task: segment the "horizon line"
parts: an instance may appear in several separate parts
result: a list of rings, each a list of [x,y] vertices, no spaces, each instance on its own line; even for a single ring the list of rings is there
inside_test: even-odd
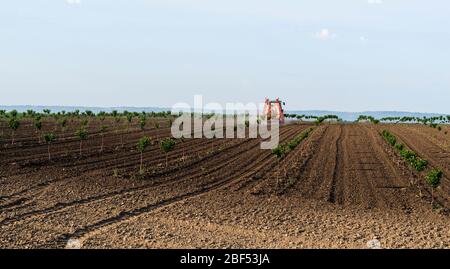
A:
[[[36,107],[43,107],[43,108],[47,107],[68,108],[84,108],[107,109],[119,109],[123,108],[136,109],[151,109],[172,110],[168,107],[160,106],[128,106],[124,105],[118,106],[100,106],[78,105],[22,105],[24,104],[18,105],[6,105],[0,104],[0,107],[27,107],[31,108]],[[423,114],[449,115],[450,113],[428,112],[411,111],[391,110],[375,110],[353,111],[347,111],[324,109],[285,109],[285,112],[295,112],[299,111],[312,112],[326,112],[349,113],[387,113],[385,112],[394,113],[402,113]]]

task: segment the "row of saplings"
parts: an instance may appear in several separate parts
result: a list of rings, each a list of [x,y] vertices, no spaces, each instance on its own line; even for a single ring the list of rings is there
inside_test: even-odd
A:
[[[143,159],[143,154],[146,148],[152,143],[152,139],[148,136],[144,136],[138,141],[137,146],[138,151],[139,149],[140,155],[140,167],[139,171],[141,175],[144,174]],[[165,163],[166,169],[168,166],[168,161],[169,153],[173,150],[174,150],[176,143],[173,139],[169,138],[168,138],[161,140],[159,143],[160,148],[166,155],[166,159]]]
[[[137,148],[140,153],[140,173],[142,174],[144,173],[143,164],[143,154],[146,148],[151,144],[152,140],[150,137],[144,136],[139,140],[137,144]],[[160,141],[160,148],[166,155],[166,168],[168,165],[168,156],[171,151],[175,148],[176,143],[172,138],[167,138]],[[82,156],[82,147],[83,141],[88,138],[88,132],[86,128],[87,126],[87,121],[84,121],[81,128],[76,131],[75,135],[80,141],[80,156]],[[48,158],[51,162],[51,156],[50,145],[56,140],[56,136],[52,133],[48,133],[43,135],[44,140],[47,145],[48,153]],[[101,129],[102,134],[101,151],[103,151],[104,143],[103,134],[106,128],[102,126],[102,131]],[[14,127],[18,127],[19,123],[13,120],[9,123]]]
[[[280,184],[280,165],[281,161],[287,154],[293,150],[303,141],[310,136],[311,132],[315,129],[314,128],[313,126],[295,137],[291,140],[285,143],[283,143],[273,149],[272,152],[277,158],[278,162],[278,169],[276,183],[278,187]],[[294,183],[292,182],[288,182],[288,185],[292,185]],[[286,170],[285,173],[286,175]]]
[[[19,128],[21,124],[17,111],[13,111],[5,115],[9,118],[8,123],[8,127],[12,130],[11,139],[12,137],[11,144],[13,145],[15,141],[15,133]],[[141,114],[126,112],[122,113],[126,118],[128,122],[127,130],[129,129],[134,117],[138,114],[139,122],[139,126],[140,130],[144,131],[146,124],[147,117],[145,112]],[[39,143],[41,143],[41,137],[43,125],[42,122],[42,115],[34,112],[29,115],[32,115],[34,122],[34,127],[38,136]],[[102,137],[102,141],[103,141],[103,137],[108,128],[108,126],[104,124],[105,119],[108,114],[104,112],[101,112],[97,115],[93,114],[88,117],[98,117],[98,118],[102,124],[100,130]],[[61,129],[64,136],[68,121],[66,117],[61,117],[57,122]],[[82,119],[81,124],[80,132],[85,131],[87,127],[89,121],[86,115],[86,117]],[[121,119],[116,112],[110,114],[114,116],[114,121],[118,124]],[[159,129],[160,125],[157,121],[154,124],[155,129]],[[172,119],[169,119],[169,127],[172,123]],[[123,133],[121,138],[122,146],[123,144]],[[103,151],[103,142],[102,143],[102,147],[101,151]],[[48,109],[46,113],[51,113]],[[46,116],[51,115],[49,114],[45,114]],[[79,136],[76,134],[77,138]],[[90,113],[87,114],[91,115]]]
[[[138,141],[137,148],[140,153],[140,173],[142,174],[144,173],[143,164],[143,154],[146,148],[151,144],[152,140],[150,137],[145,136]],[[175,147],[176,143],[172,138],[167,138],[160,141],[160,148],[166,155],[166,168],[168,165],[168,155]],[[54,134],[50,133],[44,135],[44,139],[48,146],[48,157],[51,161],[50,145],[55,139]],[[82,141],[87,139],[88,132],[84,129],[79,129],[76,134],[80,139],[80,156],[82,152]]]
[[[421,158],[414,152],[406,148],[405,145],[397,141],[397,138],[387,130],[383,130],[382,135],[389,144],[395,148],[398,152],[416,171],[421,172],[425,170],[428,165],[428,161]],[[425,179],[428,184],[431,188],[431,192],[432,200],[431,204],[434,206],[434,190],[440,186],[442,177],[443,177],[443,172],[439,169],[433,168],[426,174]]]
[[[82,154],[82,146],[83,140],[86,140],[88,136],[87,126],[88,122],[87,120],[84,120],[80,129],[79,129],[75,132],[75,136],[80,140],[80,157]],[[41,136],[45,139],[44,140],[48,146],[48,159],[51,160],[51,157],[50,146],[56,139],[56,135],[53,133],[46,133]],[[17,120],[18,119],[14,117],[9,120],[8,124],[9,126],[13,131],[12,140],[13,138],[12,143],[14,143],[14,131],[15,131],[19,128],[20,124],[21,123]],[[102,126],[101,130],[102,136],[101,152],[102,150],[103,152],[104,142],[104,137],[103,135],[106,130],[106,126]],[[35,127],[39,130],[41,130],[42,126],[42,122],[40,121],[40,117],[36,119],[35,123]],[[40,135],[39,137],[39,143],[41,140]]]

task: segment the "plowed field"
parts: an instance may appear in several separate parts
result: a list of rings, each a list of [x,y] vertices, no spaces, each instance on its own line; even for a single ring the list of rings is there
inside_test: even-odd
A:
[[[4,135],[1,141],[0,186],[0,248],[65,248],[69,240],[78,240],[84,248],[365,248],[369,240],[378,239],[384,248],[450,248],[450,220],[447,212],[450,207],[450,140],[448,134],[426,127],[398,125],[386,125],[326,124],[318,126],[292,123],[281,127],[281,141],[287,142],[314,126],[310,135],[280,161],[269,151],[260,149],[261,139],[188,139],[178,141],[166,167],[166,155],[161,152],[157,143],[152,144],[144,153],[145,173],[138,174],[140,155],[136,148],[136,141],[145,134],[157,140],[171,135],[168,126],[141,131],[133,128],[108,131],[103,137],[105,150],[99,151],[102,138],[98,125],[83,145],[81,157],[79,153],[79,141],[70,135],[58,134],[64,138],[51,145],[52,159],[47,160],[47,145],[39,142],[31,125],[17,132],[17,143],[10,145],[9,136]],[[431,210],[430,191],[421,174],[412,169],[383,138],[379,133],[385,129],[390,131],[401,141],[428,161],[432,167],[439,168],[444,172],[443,180],[435,195],[440,210]],[[3,134],[10,132],[4,128]]]

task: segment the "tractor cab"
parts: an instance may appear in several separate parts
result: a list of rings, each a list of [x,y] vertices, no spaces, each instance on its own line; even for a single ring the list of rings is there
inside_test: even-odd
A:
[[[281,101],[278,97],[276,100],[270,100],[266,97],[264,111],[264,116],[265,116],[267,120],[278,119],[282,125],[285,121],[285,117],[284,113],[283,106],[285,106],[285,102]]]

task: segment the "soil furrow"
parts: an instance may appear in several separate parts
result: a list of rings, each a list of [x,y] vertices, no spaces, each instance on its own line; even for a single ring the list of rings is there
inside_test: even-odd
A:
[[[184,175],[177,174],[170,178],[162,178],[160,182],[153,181],[152,183],[136,187],[104,194],[75,201],[65,202],[60,202],[49,208],[41,209],[27,212],[23,214],[17,215],[17,211],[13,218],[7,218],[0,222],[1,226],[25,218],[37,216],[65,209],[66,208],[74,206],[102,200],[116,196],[125,194],[157,187],[158,186],[185,180],[201,177],[214,172],[219,171],[239,159],[241,154],[251,149],[258,149],[260,140],[256,140],[243,147],[237,148],[238,151],[233,153],[234,158],[230,158],[230,156],[225,154],[220,154],[224,156],[218,156],[224,159],[222,162],[220,159],[211,159],[212,162],[219,162],[220,164],[207,171],[204,171],[200,168],[196,170],[198,172],[192,171],[184,170]],[[290,137],[296,134],[296,128],[289,128],[285,130],[284,129],[282,135],[285,136]],[[204,165],[208,165],[206,162]]]

